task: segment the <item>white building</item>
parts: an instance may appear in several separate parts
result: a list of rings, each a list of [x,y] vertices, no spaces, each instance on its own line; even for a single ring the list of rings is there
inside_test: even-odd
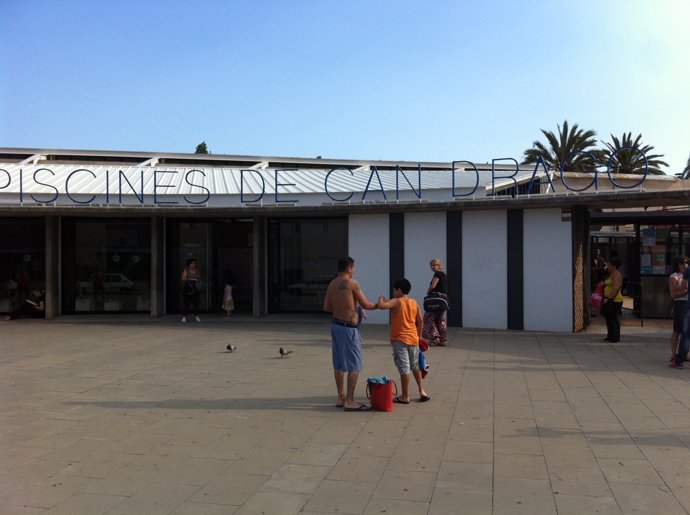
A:
[[[46,285],[49,317],[78,313],[143,312],[156,316],[180,311],[180,272],[187,258],[197,258],[204,276],[203,311],[219,312],[224,281],[235,284],[237,309],[258,316],[279,312],[321,312],[324,288],[340,256],[351,255],[357,263],[357,278],[368,298],[390,294],[391,281],[404,276],[413,284],[412,296],[421,301],[431,276],[428,264],[431,258],[441,258],[449,278],[449,326],[570,332],[582,329],[588,322],[590,224],[631,224],[639,232],[652,227],[674,231],[676,253],[690,253],[689,182],[666,176],[616,177],[613,184],[605,174],[547,175],[543,167],[518,169],[517,163],[506,159],[482,165],[461,161],[453,163],[422,163],[181,154],[79,151],[0,148],[0,234],[0,312],[9,311],[30,285]],[[644,246],[638,245],[637,257],[630,251],[629,284],[642,284]],[[664,246],[664,262],[649,270],[663,276],[674,249]],[[369,323],[388,323],[387,312],[371,312]],[[656,241],[648,248],[660,252]]]

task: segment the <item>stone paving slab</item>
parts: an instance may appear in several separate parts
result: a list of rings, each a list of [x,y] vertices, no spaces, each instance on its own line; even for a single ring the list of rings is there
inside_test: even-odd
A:
[[[476,514],[687,513],[690,509],[690,371],[667,368],[670,323],[624,324],[621,344],[602,343],[603,327],[595,324],[581,334],[566,334],[450,329],[448,348],[434,347],[426,354],[432,368],[425,382],[432,401],[396,406],[392,413],[366,412],[348,413],[336,408],[327,318],[296,316],[222,319],[208,315],[202,323],[180,324],[176,317],[86,316],[43,321],[0,322],[0,514],[328,514]],[[400,382],[393,364],[385,326],[365,325],[363,330],[365,365],[356,394],[365,401],[365,377],[386,375]],[[233,354],[224,350],[228,342],[240,346]],[[280,357],[278,347],[294,351],[287,357]]]

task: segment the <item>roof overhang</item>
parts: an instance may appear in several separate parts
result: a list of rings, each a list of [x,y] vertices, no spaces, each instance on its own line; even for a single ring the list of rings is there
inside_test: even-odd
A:
[[[634,176],[568,173],[562,175],[498,162],[475,164],[468,161],[448,163],[375,161],[163,153],[5,148],[0,151],[0,214],[46,213],[103,215],[126,214],[181,216],[245,216],[252,213],[274,213],[309,214],[430,210],[561,208],[583,207],[593,211],[612,208],[679,207],[690,205],[690,182],[667,176]],[[525,193],[534,178],[541,182],[539,193]]]

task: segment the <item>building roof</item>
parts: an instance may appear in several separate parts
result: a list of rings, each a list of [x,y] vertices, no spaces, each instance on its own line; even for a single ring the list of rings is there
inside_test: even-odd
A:
[[[23,212],[33,208],[64,209],[106,208],[111,212],[117,209],[177,210],[181,207],[203,207],[213,210],[233,210],[289,208],[295,212],[323,213],[324,208],[342,212],[357,210],[461,209],[506,207],[567,207],[580,205],[588,208],[659,206],[681,206],[690,204],[689,182],[668,176],[649,176],[640,183],[640,176],[617,176],[613,185],[603,175],[592,188],[592,174],[565,174],[567,181],[556,173],[549,178],[543,170],[520,166],[513,160],[496,160],[492,163],[448,162],[423,162],[279,157],[24,148],[0,148],[0,211]]]
[[[238,155],[147,152],[92,150],[48,149],[40,148],[0,148],[0,163],[27,164],[56,163],[73,164],[88,163],[93,164],[143,166],[167,165],[185,167],[206,166],[224,168],[249,168],[253,167],[276,168],[298,167],[302,169],[315,168],[330,168],[336,166],[354,167],[367,166],[376,166],[380,169],[393,169],[397,166],[406,169],[416,169],[420,165],[425,169],[445,169],[450,167],[450,162],[426,162],[370,160],[313,158]],[[481,169],[491,170],[491,163],[476,164]]]

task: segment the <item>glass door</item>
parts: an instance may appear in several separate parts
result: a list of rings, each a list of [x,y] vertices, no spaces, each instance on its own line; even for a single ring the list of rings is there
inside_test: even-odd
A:
[[[249,219],[227,219],[213,221],[213,276],[217,279],[213,283],[211,299],[214,312],[220,312],[223,300],[224,287],[226,282],[232,286],[232,292],[235,313],[251,313],[253,298],[253,279],[254,275],[253,258],[253,221]]]
[[[206,221],[183,221],[169,220],[167,224],[167,256],[166,279],[166,308],[168,313],[179,313],[182,309],[182,289],[181,276],[187,261],[192,258],[196,259],[198,269],[201,275],[199,312],[209,312],[214,288],[210,287],[215,279],[211,273],[210,242],[211,223]]]

